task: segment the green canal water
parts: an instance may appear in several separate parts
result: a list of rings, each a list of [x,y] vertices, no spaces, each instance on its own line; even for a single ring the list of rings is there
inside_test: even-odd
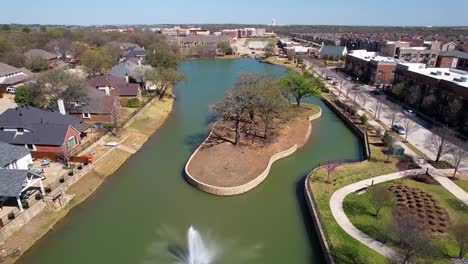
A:
[[[243,72],[257,72],[280,76],[286,72],[283,67],[262,63],[249,59],[233,60],[204,60],[183,62],[179,68],[187,77],[187,81],[179,84],[175,91],[177,98],[172,114],[165,125],[133,156],[112,176],[108,179],[90,199],[75,208],[72,212],[20,259],[18,263],[35,264],[69,264],[100,263],[127,264],[174,263],[167,251],[186,246],[186,231],[191,225],[199,230],[207,243],[214,244],[221,256],[213,263],[257,263],[295,263],[323,263],[323,258],[318,240],[304,200],[304,180],[307,173],[315,166],[328,160],[356,161],[362,158],[363,152],[359,139],[318,99],[309,99],[304,101],[319,105],[323,110],[322,118],[313,122],[313,133],[307,145],[291,156],[275,163],[269,176],[259,187],[243,195],[232,197],[218,197],[198,191],[187,183],[184,177],[184,166],[191,154],[208,134],[209,114],[209,105],[221,100],[225,90],[231,88],[238,75]]]

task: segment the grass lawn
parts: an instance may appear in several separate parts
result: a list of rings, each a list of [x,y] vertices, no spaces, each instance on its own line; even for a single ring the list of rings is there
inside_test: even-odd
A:
[[[461,180],[460,179],[452,181],[459,186],[461,188],[467,192],[468,192],[468,180]]]
[[[102,176],[107,176],[115,172],[131,155],[131,154],[125,151],[118,149],[114,149],[110,154],[105,157],[97,164],[95,166],[92,170]]]
[[[336,259],[338,263],[350,263],[350,258],[345,252],[344,248],[351,248],[363,258],[368,260],[372,260],[372,263],[387,263],[384,257],[362,244],[350,236],[339,227],[332,215],[329,206],[330,197],[337,189],[362,180],[386,174],[397,172],[398,170],[395,165],[398,160],[392,156],[390,159],[391,163],[384,163],[387,157],[383,152],[383,147],[377,146],[371,144],[371,149],[372,155],[370,162],[344,165],[338,168],[336,173],[331,178],[333,184],[327,184],[326,181],[327,174],[325,169],[318,169],[309,182],[313,194],[316,201],[328,235],[336,254]],[[370,133],[369,138],[369,143],[377,143],[381,140]]]
[[[171,112],[172,107],[174,100],[173,98],[165,98],[159,101],[156,101],[143,113],[141,117],[139,117],[129,126],[130,130],[134,130],[142,134],[149,136],[162,125],[167,117],[169,112]]]
[[[274,57],[270,57],[266,59],[266,61],[272,64],[283,66],[296,72],[300,74],[303,72],[301,67],[296,64],[293,63],[293,61],[288,61],[288,59],[284,58],[278,58],[278,59]]]
[[[348,195],[344,201],[343,207],[351,222],[358,228],[365,233],[379,241],[385,242],[386,236],[384,227],[386,222],[391,220],[391,213],[395,203],[383,207],[377,219],[372,214],[374,211],[369,200],[371,196],[365,193],[360,195],[352,194]],[[382,183],[382,186],[389,187],[395,182],[401,182],[405,185],[410,187],[417,188],[432,195],[448,214],[451,222],[461,219],[468,222],[468,207],[464,206],[441,185],[433,185],[422,183],[407,179],[403,179],[392,182]],[[458,254],[458,248],[453,234],[449,234],[449,238],[440,238],[434,239],[434,243],[438,249],[437,255],[431,258],[431,263],[451,263],[447,256],[456,257]],[[386,243],[392,247],[391,243]]]

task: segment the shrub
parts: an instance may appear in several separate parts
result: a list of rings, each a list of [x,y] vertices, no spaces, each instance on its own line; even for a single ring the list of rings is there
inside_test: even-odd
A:
[[[20,203],[22,203],[22,207],[25,209],[28,209],[29,208],[29,204],[27,200],[24,200]]]
[[[59,180],[60,183],[64,183],[64,181],[65,181],[63,177],[62,176]]]
[[[11,213],[8,213],[8,219],[11,220],[15,218],[15,214],[13,212],[9,212]]]
[[[365,114],[363,114],[360,119],[362,120],[360,121],[364,124],[366,124],[368,120],[368,116]]]
[[[69,170],[68,172],[68,176],[73,176],[73,170]]]
[[[126,103],[127,103],[126,106],[127,107],[132,108],[136,108],[140,107],[140,103],[139,99],[135,98],[131,98],[133,99],[129,99]]]
[[[43,197],[42,196],[40,193],[36,193],[35,195],[35,199],[38,200],[39,200]]]
[[[78,165],[77,169],[80,170],[83,168],[81,164],[79,165]]]
[[[87,160],[82,164],[85,166],[87,166],[89,163]]]
[[[51,189],[48,185],[46,188],[45,186],[45,191],[46,193],[50,193],[51,191]]]

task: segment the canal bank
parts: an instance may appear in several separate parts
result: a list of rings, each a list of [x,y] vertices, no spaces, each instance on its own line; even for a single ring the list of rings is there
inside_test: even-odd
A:
[[[71,211],[70,215],[34,246],[19,262],[27,264],[82,263],[172,263],[167,251],[170,246],[186,247],[186,231],[191,226],[197,228],[205,239],[215,243],[221,252],[219,261],[213,263],[323,263],[323,257],[319,242],[309,215],[303,192],[304,179],[310,169],[329,160],[357,161],[363,158],[363,151],[360,141],[348,127],[326,106],[319,99],[308,99],[307,102],[320,106],[323,110],[321,118],[313,123],[314,128],[309,141],[292,156],[279,160],[273,164],[268,178],[255,189],[241,196],[227,197],[218,197],[198,191],[185,181],[184,167],[191,154],[203,141],[209,133],[208,125],[211,121],[208,106],[221,100],[225,90],[231,88],[240,72],[257,72],[279,76],[285,73],[285,68],[246,59],[234,60],[209,60],[189,61],[182,63],[179,70],[185,74],[188,80],[179,84],[175,90],[177,98],[171,115],[163,127],[134,155],[110,177],[103,184],[92,197]]]
[[[90,171],[82,173],[70,179],[73,183],[67,181],[63,184],[70,187],[65,187],[60,190],[53,190],[52,194],[59,192],[65,196],[70,197],[74,197],[61,209],[56,211],[51,208],[46,207],[35,217],[23,227],[13,231],[13,236],[5,240],[2,246],[4,258],[0,261],[3,263],[13,263],[24,253],[58,224],[67,216],[71,209],[78,205],[90,197],[108,177],[124,163],[137,149],[130,152],[120,151],[115,148],[110,148],[103,156],[91,164],[82,171]],[[109,137],[111,140],[120,139],[123,143],[130,137],[138,137],[138,142],[144,143],[160,128],[170,115],[174,100],[173,96],[160,100],[154,99],[146,105],[125,124],[120,132],[121,134],[125,133],[125,137],[112,138],[109,134],[105,135],[102,139],[89,148],[86,152],[91,151],[97,145],[106,141]],[[153,117],[151,121],[147,121],[140,125],[145,125],[145,131],[140,131],[139,127],[135,124],[136,119],[140,121],[149,116]],[[147,136],[141,134],[146,132]],[[156,113],[154,109],[159,109]],[[113,163],[111,167],[107,165]]]

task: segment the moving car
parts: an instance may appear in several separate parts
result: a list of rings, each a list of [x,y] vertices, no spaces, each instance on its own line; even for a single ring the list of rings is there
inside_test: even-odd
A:
[[[412,117],[416,116],[416,112],[410,109],[406,109],[408,110],[404,110],[404,114],[408,116],[412,116]]]
[[[401,135],[405,135],[406,133],[405,129],[402,126],[398,125],[394,125],[392,126],[392,130],[394,130],[397,134]]]

